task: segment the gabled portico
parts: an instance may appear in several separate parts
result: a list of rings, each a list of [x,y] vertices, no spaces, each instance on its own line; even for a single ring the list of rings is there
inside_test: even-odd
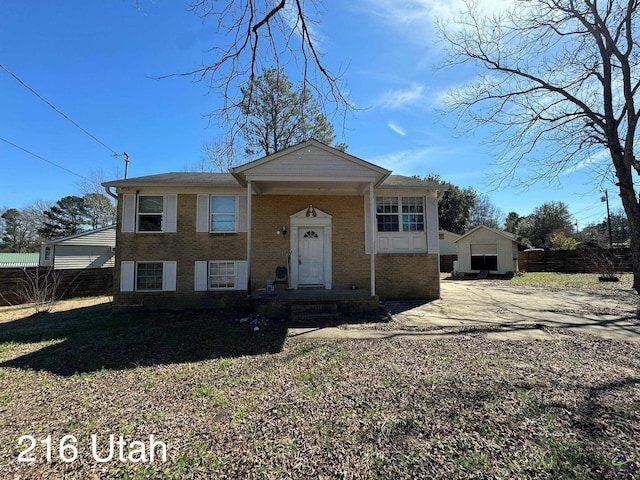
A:
[[[368,205],[360,207],[368,214],[363,223],[375,225],[375,202],[374,189],[390,175],[390,171],[325,145],[315,140],[310,140],[277,153],[232,169],[231,173],[241,185],[247,188],[247,214],[248,220],[247,251],[248,265],[251,270],[252,256],[259,254],[260,245],[255,245],[252,232],[255,221],[253,210],[254,196],[324,197],[331,196],[359,196]],[[284,230],[290,232],[289,269],[289,286],[295,289],[307,285],[331,289],[333,285],[332,251],[333,243],[332,216],[311,204],[307,209],[292,214]],[[370,259],[370,294],[375,297],[375,247],[368,252]],[[374,229],[367,228],[367,244],[375,246],[376,238]],[[251,271],[249,271],[249,291],[251,291]]]

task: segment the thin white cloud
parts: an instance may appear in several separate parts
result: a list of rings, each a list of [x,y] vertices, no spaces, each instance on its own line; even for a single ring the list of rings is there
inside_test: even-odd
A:
[[[396,124],[392,122],[389,122],[387,125],[389,128],[399,135],[404,136],[402,137],[406,136],[406,131]]]
[[[608,151],[603,149],[602,151],[597,153],[574,165],[566,169],[560,173],[561,176],[565,176],[576,172],[592,165],[600,162],[604,160],[608,160],[610,155]]]
[[[360,0],[360,5],[368,14],[378,18],[397,30],[409,40],[419,45],[432,46],[437,37],[434,21],[438,20],[446,23],[455,21],[465,9],[464,0]],[[513,4],[513,0],[477,0],[480,10],[489,13],[494,13],[505,9]]]
[[[415,84],[407,89],[399,90],[389,90],[382,95],[376,103],[383,108],[393,110],[411,107],[427,102],[424,96],[424,85]]]
[[[429,165],[433,165],[441,162],[447,158],[457,155],[451,148],[440,146],[431,146],[420,148],[410,149],[387,153],[370,159],[375,164],[380,165],[393,171],[394,173],[404,175],[425,174],[430,172],[425,167]]]

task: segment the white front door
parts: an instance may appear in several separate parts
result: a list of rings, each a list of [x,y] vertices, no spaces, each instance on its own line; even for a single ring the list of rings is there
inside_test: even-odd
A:
[[[299,228],[298,263],[298,285],[324,285],[324,249],[323,240],[324,234],[322,228],[306,227]]]

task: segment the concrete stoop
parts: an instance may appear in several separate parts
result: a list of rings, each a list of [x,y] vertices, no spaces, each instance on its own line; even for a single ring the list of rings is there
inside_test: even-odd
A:
[[[339,313],[337,304],[333,303],[295,303],[291,305],[290,324],[293,325],[320,325],[334,323],[341,319],[341,314]]]

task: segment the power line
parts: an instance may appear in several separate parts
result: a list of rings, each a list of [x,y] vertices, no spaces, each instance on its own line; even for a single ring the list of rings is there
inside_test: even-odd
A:
[[[83,179],[90,181],[90,179],[68,169],[56,163],[34,153],[24,148],[5,139],[0,136],[0,140],[14,147],[35,157],[65,171]]]
[[[115,157],[122,156],[114,150],[78,124],[65,114],[57,108],[50,102],[39,94],[16,75],[6,68],[4,65],[0,64],[0,68],[10,75],[24,87],[30,91],[34,95],[39,99],[45,103],[64,118],[88,136],[111,152],[112,152]]]
[[[576,215],[592,209],[599,205],[600,205],[601,201],[594,203],[577,211],[572,214],[574,216],[578,216]]]
[[[582,217],[577,219],[580,223],[584,223],[586,220],[590,220],[595,218],[598,217],[604,217],[605,215],[601,212],[597,213],[596,213]]]

